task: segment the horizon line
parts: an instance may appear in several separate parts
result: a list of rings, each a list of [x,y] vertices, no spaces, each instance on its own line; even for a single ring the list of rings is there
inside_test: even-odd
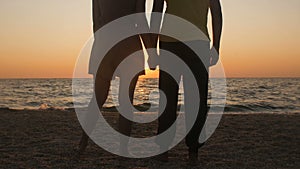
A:
[[[16,80],[21,79],[19,80],[24,79],[90,79],[93,77],[79,77],[75,78],[71,77],[17,77],[1,78],[0,76],[0,80]],[[250,77],[224,77],[227,79],[234,79],[232,78],[241,79],[252,79],[257,78],[255,79],[264,78],[275,78],[273,79],[278,78],[300,78],[300,76],[284,76],[286,77],[280,76],[261,76],[257,77],[253,76],[248,76]],[[160,77],[141,77],[144,79],[157,79]],[[223,78],[221,77],[210,77],[213,78]]]

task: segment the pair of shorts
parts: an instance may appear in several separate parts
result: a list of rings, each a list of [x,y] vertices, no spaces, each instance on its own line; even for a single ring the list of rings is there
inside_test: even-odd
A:
[[[104,56],[100,56],[96,51],[100,51],[95,48],[101,48],[101,43],[97,43],[98,39],[95,40],[91,54],[90,62],[89,67],[89,73],[95,77],[99,77],[106,80],[113,80],[116,76],[121,77],[123,73],[125,76],[128,72],[140,70],[139,72],[135,72],[139,75],[145,74],[144,67],[144,56],[142,51],[142,47],[140,39],[138,35],[134,35],[136,36],[129,37],[121,41],[111,48]],[[131,64],[121,65],[119,64],[126,59],[127,63]],[[135,52],[139,52],[132,57],[128,57],[135,53]],[[99,64],[99,60],[102,62]]]

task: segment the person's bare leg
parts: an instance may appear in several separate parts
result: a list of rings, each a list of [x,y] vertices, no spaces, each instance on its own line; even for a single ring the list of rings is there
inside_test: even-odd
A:
[[[79,145],[79,155],[83,153],[87,146],[89,136],[87,135],[90,134],[92,132],[97,122],[99,117],[99,113],[102,113],[100,112],[92,112],[96,109],[91,106],[96,106],[98,105],[100,111],[107,98],[109,91],[110,86],[110,82],[111,81],[100,78],[96,78],[94,91],[95,89],[95,94],[91,100],[89,104],[88,111],[85,122],[84,127],[85,130],[82,131],[82,136]],[[95,103],[97,102],[98,104]]]
[[[129,95],[130,102],[133,106],[134,91],[138,80],[138,76],[135,76],[130,83],[129,88],[128,87],[128,83],[125,81],[128,81],[128,79],[120,78],[119,97],[119,102],[121,111],[123,111],[123,113],[126,113],[127,117],[131,117],[132,120],[133,114],[133,110],[128,107],[130,106],[126,105],[128,100],[126,99]],[[128,136],[130,136],[131,131],[132,127],[132,121],[128,119],[120,114],[119,115],[119,130],[122,135],[121,134],[120,139],[120,153],[124,155],[128,155],[128,144],[129,140],[127,137],[121,136],[123,135]]]

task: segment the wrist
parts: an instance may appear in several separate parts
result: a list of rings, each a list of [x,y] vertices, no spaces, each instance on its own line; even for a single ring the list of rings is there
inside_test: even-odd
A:
[[[215,44],[213,44],[213,48],[219,53],[219,49],[220,49],[219,45]]]

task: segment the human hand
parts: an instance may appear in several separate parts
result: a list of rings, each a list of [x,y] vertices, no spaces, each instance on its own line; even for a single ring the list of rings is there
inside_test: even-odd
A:
[[[210,51],[210,66],[213,66],[217,64],[219,60],[219,49],[214,47],[212,47]]]
[[[157,47],[158,35],[154,34],[145,34],[144,36],[143,34],[144,43],[147,51],[148,57],[148,63],[150,70],[155,70],[158,65],[158,58]]]
[[[157,57],[159,57],[157,53],[157,49],[155,48],[149,48],[151,49],[147,49],[148,57],[148,63],[150,70],[155,70],[158,65],[158,61],[159,63],[158,59],[160,59]]]

